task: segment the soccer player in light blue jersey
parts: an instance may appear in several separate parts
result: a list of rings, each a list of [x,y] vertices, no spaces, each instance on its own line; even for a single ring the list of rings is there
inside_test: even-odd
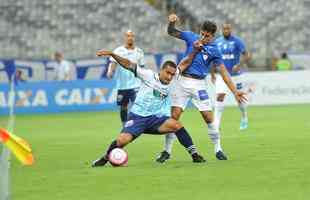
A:
[[[98,51],[96,56],[111,56],[125,69],[131,72],[142,81],[142,83],[137,95],[136,99],[129,113],[129,117],[117,139],[113,141],[103,156],[93,162],[92,167],[104,166],[108,161],[108,155],[113,149],[118,147],[121,148],[125,146],[144,133],[155,134],[164,134],[174,132],[180,143],[184,146],[191,156],[193,161],[198,163],[205,162],[204,158],[198,154],[195,145],[194,145],[190,136],[181,123],[174,119],[167,116],[167,111],[170,107],[170,95],[169,95],[171,88],[171,81],[187,68],[190,64],[200,48],[197,41],[195,48],[186,58],[182,60],[178,66],[173,61],[166,61],[162,66],[159,73],[156,73],[149,69],[142,68],[138,65],[133,63],[129,60],[119,56],[110,51],[102,50]]]
[[[175,87],[172,94],[172,118],[179,120],[180,116],[187,106],[188,101],[192,101],[194,105],[200,112],[208,127],[208,134],[214,145],[215,157],[220,160],[227,160],[227,156],[225,155],[221,146],[219,129],[214,122],[211,101],[208,95],[204,79],[211,70],[215,67],[219,72],[227,85],[234,95],[237,101],[241,102],[246,100],[244,93],[237,90],[230,77],[223,63],[221,54],[214,40],[214,36],[216,32],[217,28],[216,24],[210,21],[205,21],[200,28],[200,35],[190,31],[181,31],[175,28],[175,24],[178,20],[178,16],[172,13],[168,18],[169,22],[167,31],[169,35],[184,41],[186,45],[186,50],[185,55],[188,55],[192,51],[193,47],[194,41],[199,40],[202,42],[202,51],[198,52],[190,66],[186,70],[182,72],[175,84]],[[163,153],[162,151],[156,161],[162,163],[170,158],[171,150],[174,138],[169,135],[165,140],[165,147]]]
[[[222,29],[222,36],[216,39],[215,43],[216,42],[221,52],[225,67],[231,76],[233,82],[238,90],[243,91],[244,89],[244,84],[242,81],[242,72],[241,68],[246,61],[248,61],[249,57],[244,42],[237,36],[232,34],[232,25],[228,23],[224,23]],[[216,93],[215,112],[215,121],[220,127],[221,117],[224,110],[224,102],[225,96],[230,92],[223,80],[220,76],[213,76],[213,82],[215,82]],[[239,108],[241,112],[240,130],[244,130],[248,127],[247,104],[246,102],[238,102]]]
[[[119,65],[115,59],[111,57],[110,60],[111,61],[108,69],[107,76],[108,78],[112,78],[113,74],[115,74],[117,93],[117,105],[120,106],[120,116],[122,123],[125,123],[127,120],[128,107],[129,103],[133,103],[136,97],[136,93],[140,85],[140,81],[129,71],[119,66]],[[132,30],[128,30],[125,34],[125,41],[124,45],[117,47],[113,52],[118,55],[130,60],[132,62],[137,64],[142,67],[144,66],[144,54],[143,50],[135,46],[135,36]]]

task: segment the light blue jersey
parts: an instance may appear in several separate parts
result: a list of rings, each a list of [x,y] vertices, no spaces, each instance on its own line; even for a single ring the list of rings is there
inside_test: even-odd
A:
[[[222,55],[222,58],[225,66],[227,70],[230,74],[232,76],[241,74],[241,71],[235,72],[232,70],[234,66],[239,64],[240,62],[240,56],[246,52],[245,46],[242,40],[236,36],[232,35],[227,38],[223,36],[217,38],[215,42],[216,42],[219,49]]]
[[[131,112],[137,115],[145,117],[153,115],[162,116],[170,116],[171,101],[169,95],[171,84],[166,85],[161,82],[159,78],[158,74],[149,69],[145,69],[137,66],[136,75],[142,82],[134,103],[131,109]]]
[[[138,88],[140,85],[140,81],[135,77],[133,73],[125,69],[118,64],[115,74],[116,84],[116,88],[119,90],[124,90]],[[140,66],[144,66],[144,55],[143,51],[139,48],[132,49],[128,49],[123,46],[120,46],[113,51],[113,53],[129,60],[134,63],[135,63]],[[110,61],[113,62],[118,63],[111,56]]]

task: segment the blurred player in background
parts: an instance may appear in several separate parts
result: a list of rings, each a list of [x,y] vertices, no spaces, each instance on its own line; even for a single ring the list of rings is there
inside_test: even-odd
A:
[[[71,73],[71,68],[70,64],[66,59],[65,61],[64,56],[63,54],[59,52],[55,52],[54,56],[56,63],[54,65],[55,71],[56,73],[55,80],[62,81],[67,81],[71,79],[70,75]]]
[[[94,161],[92,165],[93,167],[104,166],[108,161],[108,155],[113,149],[118,147],[122,148],[144,133],[157,134],[162,134],[174,132],[179,141],[186,149],[192,157],[193,162],[205,162],[204,158],[198,154],[195,145],[194,145],[190,136],[181,123],[174,119],[167,116],[165,111],[170,108],[170,84],[174,77],[178,76],[178,73],[184,71],[189,66],[198,50],[200,45],[197,45],[193,51],[184,59],[180,63],[178,66],[172,61],[166,61],[162,66],[158,74],[149,69],[145,69],[134,63],[109,51],[101,50],[96,54],[99,56],[110,56],[124,68],[143,81],[137,95],[137,97],[130,111],[128,121],[125,123],[120,135],[111,144],[104,155],[100,158]]]
[[[223,61],[225,66],[227,70],[231,76],[236,88],[240,91],[244,91],[244,86],[242,82],[242,71],[241,67],[249,60],[249,55],[247,51],[243,41],[238,37],[232,34],[232,25],[228,23],[224,23],[222,27],[222,36],[216,39],[215,43],[216,42],[221,52]],[[212,73],[212,79],[215,84],[216,95],[215,110],[215,120],[216,124],[220,127],[221,119],[222,114],[224,110],[224,101],[225,97],[229,92],[228,88],[221,76],[216,76]],[[238,102],[239,108],[241,112],[240,130],[244,130],[248,127],[247,104],[246,102]]]
[[[120,106],[120,117],[123,124],[127,121],[128,105],[133,103],[136,97],[136,92],[140,85],[140,81],[129,71],[119,66],[116,60],[112,56],[110,59],[111,62],[108,68],[107,77],[111,79],[113,75],[116,71],[116,82],[117,80],[116,88],[118,89],[117,94],[117,105]],[[144,54],[143,50],[135,46],[135,37],[134,33],[129,29],[125,34],[125,38],[124,45],[116,48],[113,52],[116,54],[128,59],[132,62],[137,64],[141,67],[145,66],[144,65]]]
[[[169,22],[168,27],[168,34],[184,41],[187,47],[185,54],[188,55],[192,50],[194,41],[201,40],[203,51],[198,53],[191,64],[181,75],[175,83],[175,87],[172,94],[172,109],[171,114],[173,119],[178,120],[185,109],[189,100],[190,100],[200,112],[208,127],[208,133],[210,138],[215,146],[214,147],[216,158],[220,160],[227,160],[227,158],[223,151],[221,146],[219,129],[214,122],[211,102],[207,92],[204,80],[208,73],[213,67],[217,67],[225,82],[233,93],[238,102],[245,100],[244,93],[237,91],[224,65],[219,51],[213,39],[217,29],[216,24],[210,21],[205,21],[202,25],[200,31],[200,35],[189,31],[181,31],[175,28],[175,24],[178,20],[178,16],[172,13],[168,18]],[[174,139],[169,133],[165,139],[165,147],[163,153],[162,151],[156,161],[162,163],[169,159]]]

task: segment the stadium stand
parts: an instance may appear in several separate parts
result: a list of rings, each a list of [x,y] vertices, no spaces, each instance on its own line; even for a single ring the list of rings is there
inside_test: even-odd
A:
[[[1,0],[0,9],[0,43],[6,48],[1,48],[0,52],[1,58],[25,58],[29,59],[40,58],[48,58],[56,50],[63,51],[67,58],[92,58],[96,50],[103,47],[111,49],[122,42],[122,33],[130,28],[137,33],[138,44],[147,52],[164,52],[179,51],[184,48],[181,42],[177,42],[166,34],[166,10],[156,9],[149,3],[153,1],[135,0],[120,1],[114,0],[107,1],[95,0],[87,0],[83,1],[73,0],[60,1],[62,0],[48,1],[34,0],[30,1],[26,0],[6,1]],[[188,17],[187,26],[192,28],[196,22],[201,22],[206,18],[215,20],[219,24],[225,21],[231,21],[235,26],[235,30],[246,42],[249,48],[254,54],[254,60],[258,66],[266,65],[266,58],[270,58],[273,54],[285,51],[292,52],[304,52],[309,50],[310,41],[306,39],[310,36],[308,29],[310,24],[307,18],[307,11],[310,7],[309,1],[292,0],[291,1],[281,0],[270,1],[266,0],[257,1],[253,0],[246,1],[240,0],[233,1],[227,0],[208,1],[200,0],[173,0],[174,4],[183,12],[179,15],[191,13]],[[161,0],[165,3],[170,2]]]
[[[49,58],[52,53],[56,50],[63,51],[67,58],[89,58],[94,57],[94,52],[99,49],[104,47],[110,49],[114,48],[122,43],[123,34],[126,30],[131,29],[136,32],[138,45],[142,47],[146,52],[165,51],[175,51],[180,48],[175,44],[173,40],[169,39],[165,31],[166,21],[166,17],[143,0],[134,0],[122,1],[112,0],[108,1],[94,0],[77,1],[77,0],[56,1],[26,0],[17,0],[15,1],[3,1],[0,5],[0,43],[6,48],[1,48],[0,52],[1,58]]]

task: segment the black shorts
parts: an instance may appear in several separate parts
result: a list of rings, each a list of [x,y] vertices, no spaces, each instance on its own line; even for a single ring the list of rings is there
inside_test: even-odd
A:
[[[124,105],[128,105],[130,101],[130,103],[133,103],[134,102],[136,97],[137,89],[127,89],[125,90],[118,90],[117,95],[117,105],[121,106]]]

